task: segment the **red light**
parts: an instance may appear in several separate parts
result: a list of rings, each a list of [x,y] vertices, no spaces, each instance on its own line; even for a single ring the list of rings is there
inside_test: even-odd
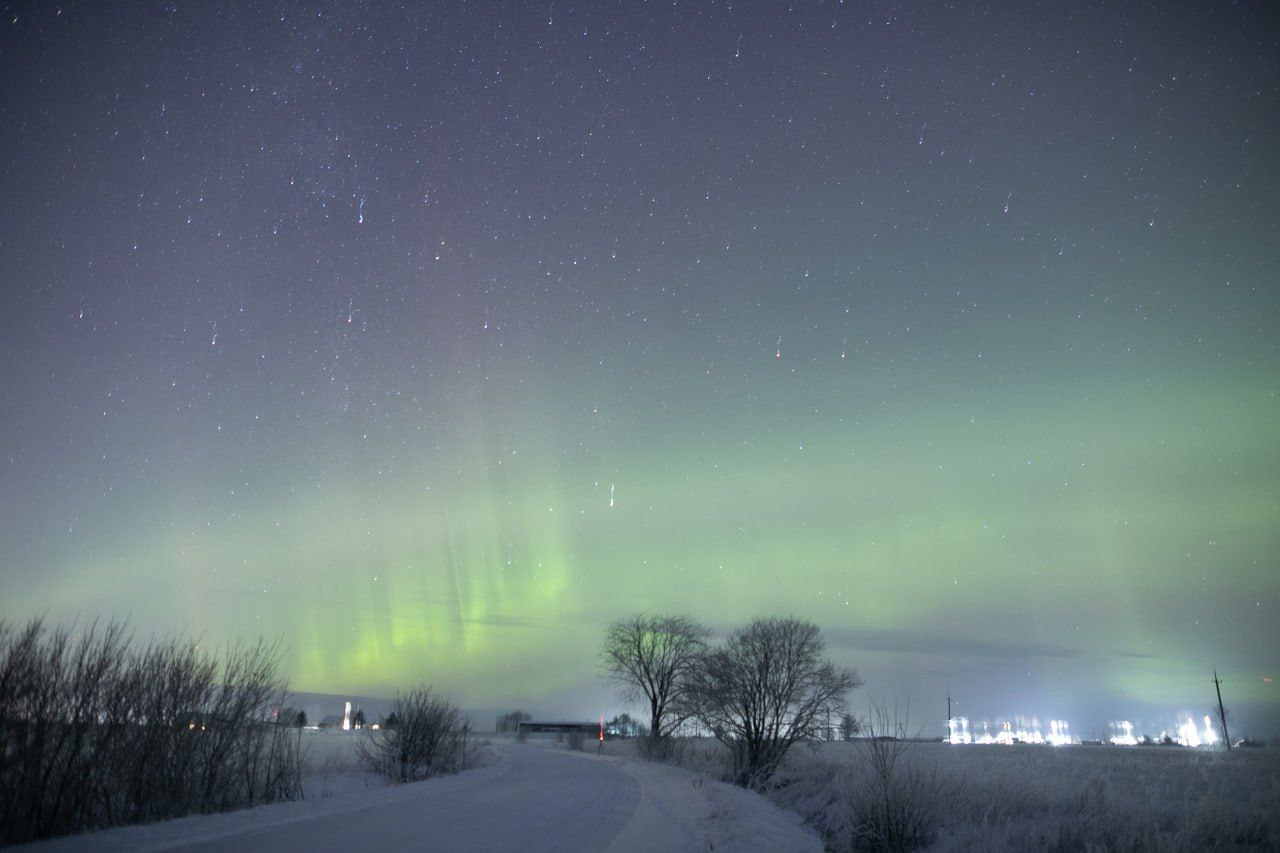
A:
[[[603,717],[601,714],[600,720],[599,739],[602,743],[605,739],[604,728],[604,724]]]

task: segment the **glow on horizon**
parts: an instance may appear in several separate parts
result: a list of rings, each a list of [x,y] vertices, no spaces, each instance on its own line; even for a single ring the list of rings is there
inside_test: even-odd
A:
[[[1044,733],[1038,719],[1017,717],[1014,721],[1006,720],[998,722],[998,729],[993,735],[987,720],[982,722],[982,734],[970,732],[970,720],[965,717],[953,717],[948,741],[953,744],[1001,745],[1028,744],[1062,746],[1080,742],[1069,734],[1069,724],[1064,720],[1050,719],[1048,734]]]
[[[1134,727],[1133,723],[1127,720],[1122,720],[1111,723],[1113,731],[1108,741],[1111,745],[1128,746],[1137,746],[1138,740],[1134,733]]]
[[[1081,739],[1071,733],[1067,720],[1051,719],[1046,732],[1035,717],[999,721],[997,730],[993,733],[988,721],[982,721],[980,734],[972,730],[970,720],[965,717],[955,717],[950,720],[948,742],[957,745],[1006,745],[1025,744],[1063,746],[1082,743]],[[1221,741],[1210,717],[1206,714],[1199,725],[1188,715],[1183,715],[1173,731],[1162,730],[1152,743],[1172,742],[1188,748],[1210,747]],[[1136,746],[1142,741],[1135,734],[1134,724],[1126,719],[1111,722],[1112,733],[1106,742],[1118,746]]]
[[[1157,736],[1135,735],[1135,725],[1129,720],[1112,721],[1111,726],[1112,732],[1107,742],[1113,745],[1124,746],[1135,746],[1145,742],[1157,744],[1171,742],[1188,748],[1211,747],[1220,743],[1220,738],[1209,715],[1204,715],[1199,726],[1190,714],[1182,714],[1173,730],[1162,729]]]
[[[1197,729],[1197,724],[1192,718],[1188,717],[1181,721],[1173,738],[1179,744],[1186,747],[1212,746],[1218,743],[1219,739],[1209,716],[1205,715],[1202,721],[1202,728]]]

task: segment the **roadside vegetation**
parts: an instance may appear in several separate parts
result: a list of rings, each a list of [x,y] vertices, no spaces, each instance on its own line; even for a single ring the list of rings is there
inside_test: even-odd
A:
[[[643,614],[615,624],[606,635],[603,674],[622,687],[622,696],[662,710],[662,724],[649,726],[646,738],[610,740],[607,752],[672,762],[707,776],[757,790],[816,829],[828,850],[911,850],[935,847],[959,850],[1131,850],[1280,849],[1280,749],[1224,750],[1089,746],[959,746],[921,741],[909,727],[909,709],[873,703],[869,720],[857,720],[845,711],[846,692],[861,684],[856,674],[826,662],[819,629],[800,619],[758,619],[714,645],[709,631],[688,619]],[[678,658],[650,653],[675,643],[691,653]],[[673,627],[678,637],[661,636]]]
[[[447,698],[437,695],[429,685],[398,695],[387,718],[392,724],[386,725],[373,737],[361,743],[365,759],[371,768],[395,783],[405,783],[461,771],[474,763],[477,745],[471,735],[471,728],[460,708]]]
[[[1224,751],[1100,746],[954,746],[946,744],[862,740],[850,743],[824,743],[796,751],[764,793],[778,805],[799,814],[821,834],[828,850],[907,850],[934,845],[941,849],[975,851],[1103,850],[1192,851],[1215,849],[1278,849],[1280,839],[1280,750],[1261,749],[1227,755]],[[880,747],[898,751],[897,783],[885,792],[873,752]]]
[[[21,627],[0,621],[0,846],[77,832],[301,798],[300,728],[274,721],[271,711],[283,708],[286,689],[277,673],[278,647],[264,643],[234,644],[212,654],[190,638],[135,642],[123,623],[93,624],[78,632],[48,626],[39,618]]]

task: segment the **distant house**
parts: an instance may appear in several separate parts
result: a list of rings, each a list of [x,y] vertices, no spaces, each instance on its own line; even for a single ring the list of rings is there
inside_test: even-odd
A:
[[[572,732],[580,732],[592,737],[598,737],[601,727],[599,722],[547,721],[521,721],[519,725],[518,734],[522,736],[533,734],[550,734],[561,735]]]
[[[348,731],[352,729],[351,718],[351,701],[345,702],[344,713],[340,715],[329,715],[324,717],[317,727],[322,730],[333,730]]]
[[[340,714],[325,716],[318,724],[319,730],[342,730],[343,726],[344,716]]]

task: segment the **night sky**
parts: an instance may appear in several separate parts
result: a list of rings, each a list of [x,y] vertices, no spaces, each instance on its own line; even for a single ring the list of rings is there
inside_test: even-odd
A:
[[[1084,737],[1121,718],[1157,727],[1210,708],[1214,665],[1240,726],[1264,737],[1280,728],[1280,514],[1280,32],[1271,3],[600,2],[552,3],[19,3],[0,6],[0,619],[128,617],[138,636],[282,637],[284,673],[296,690],[385,695],[427,680],[471,706],[518,706],[584,718],[619,710],[594,661],[607,622],[642,609],[688,613],[722,633],[756,615],[802,615],[822,626],[831,654],[867,679],[855,699],[911,700],[911,721],[940,734],[948,689],[970,718],[1063,717]]]

